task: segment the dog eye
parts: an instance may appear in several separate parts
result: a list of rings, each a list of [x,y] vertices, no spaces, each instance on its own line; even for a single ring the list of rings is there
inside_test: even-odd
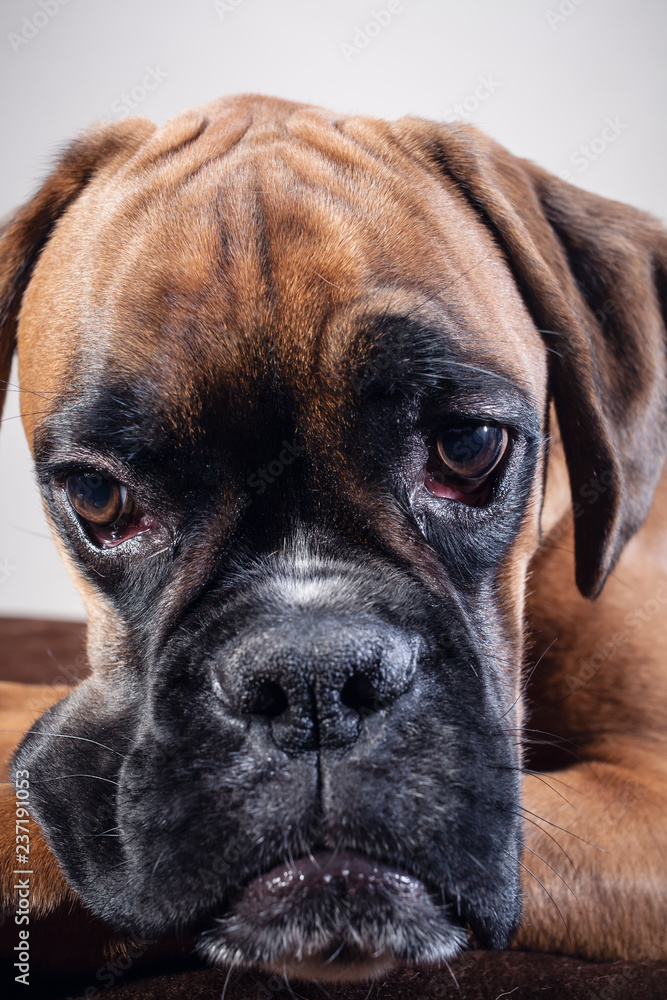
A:
[[[467,427],[452,427],[440,432],[437,438],[436,447],[445,472],[475,483],[488,476],[498,464],[507,446],[508,435],[506,429],[493,426],[479,425]]]
[[[501,461],[507,449],[509,438],[506,428],[483,424],[449,426],[440,430],[435,439],[435,447],[427,465],[425,484],[434,495],[462,501],[471,504],[478,504],[485,500],[490,487],[489,478]]]
[[[125,487],[97,473],[82,473],[68,476],[66,482],[67,493],[74,508],[84,519],[97,526],[108,527],[121,519],[128,504],[128,494]]]
[[[73,508],[85,523],[91,536],[104,547],[109,547],[119,543],[148,528],[150,519],[143,516],[127,489],[116,481],[97,472],[86,473],[82,472],[68,475],[65,481],[67,495]]]

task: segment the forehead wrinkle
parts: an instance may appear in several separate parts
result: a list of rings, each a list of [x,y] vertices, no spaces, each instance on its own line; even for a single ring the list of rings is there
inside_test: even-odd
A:
[[[110,368],[121,376],[136,375],[139,370],[170,394],[177,392],[181,404],[187,406],[197,395],[202,375],[215,376],[216,368],[236,377],[248,368],[249,354],[257,353],[252,343],[258,329],[266,328],[269,281],[263,244],[261,208],[256,195],[257,182],[247,165],[211,188],[211,197],[202,197],[201,182],[186,184],[178,198],[163,200],[152,209],[146,205],[140,224],[105,273],[112,276],[104,285],[95,280],[84,321],[89,335],[80,342],[80,367]],[[114,244],[115,226],[110,227],[108,243]]]
[[[276,320],[275,336],[280,340],[283,361],[290,367],[294,383],[300,383],[306,358],[312,370],[317,367],[321,332],[329,317],[354,300],[362,301],[372,287],[396,282],[422,289],[429,272],[434,286],[442,283],[442,270],[433,274],[432,247],[438,233],[432,210],[421,213],[423,226],[418,226],[411,198],[402,197],[406,192],[394,189],[393,180],[373,175],[367,184],[359,184],[359,178],[339,177],[332,163],[317,161],[318,172],[312,170],[313,151],[282,145],[260,160],[259,171],[263,177],[262,202],[275,298]],[[387,216],[392,216],[392,226],[385,225]]]
[[[342,178],[325,162],[326,184],[313,182],[311,169],[303,171],[309,197],[305,203],[300,184],[273,183],[265,187],[270,193],[265,210],[269,247],[281,246],[273,267],[277,292],[287,291],[280,299],[282,327],[297,364],[303,363],[305,346],[314,339],[313,331],[343,304],[365,296],[370,288],[383,283],[390,287],[397,283],[466,318],[468,327],[498,332],[480,344],[487,356],[498,350],[519,350],[521,373],[529,385],[543,381],[543,346],[501,254],[482,222],[476,217],[460,191],[423,177],[418,185],[400,185],[401,175],[386,171],[382,163],[367,185],[357,178]],[[273,159],[289,160],[279,169],[292,175],[301,160],[310,165],[310,152],[287,146],[273,151]],[[304,239],[311,231],[316,238]]]
[[[315,138],[248,142],[248,131],[227,155],[191,169],[199,139],[162,168],[176,172],[173,189],[132,189],[121,203],[107,192],[93,208],[111,221],[102,241],[97,224],[77,228],[93,232],[92,243],[81,238],[77,263],[90,275],[80,319],[80,364],[97,363],[101,355],[123,374],[137,373],[138,366],[168,394],[175,393],[195,414],[201,382],[235,382],[245,392],[253,392],[253,370],[263,378],[270,366],[300,399],[313,394],[312,375],[320,366],[322,333],[329,318],[352,301],[363,301],[371,287],[402,285],[452,309],[462,300],[473,325],[484,328],[481,318],[493,293],[486,288],[492,268],[498,270],[500,253],[461,193],[421,172],[418,183],[403,183],[409,176],[398,154],[387,164],[385,148],[373,155],[335,129],[318,123]],[[470,260],[488,253],[497,259],[468,276]],[[354,165],[343,167],[332,158],[339,146]],[[174,168],[181,156],[194,157],[185,170]],[[91,269],[84,260],[93,250],[97,260]],[[506,300],[511,314],[516,303]]]
[[[194,345],[210,362],[214,357],[225,368],[230,367],[229,349],[248,338],[270,340],[270,351],[280,348],[281,361],[297,381],[301,379],[307,357],[316,358],[317,333],[335,300],[363,294],[368,272],[363,259],[374,239],[358,221],[364,213],[348,201],[336,200],[327,186],[318,185],[311,192],[305,213],[302,186],[280,156],[263,156],[260,169],[256,160],[237,155],[235,168],[217,172],[206,184],[214,193],[202,209],[204,178],[186,183],[176,199],[160,201],[153,215],[146,212],[145,224],[158,217],[147,232],[142,229],[133,241],[125,241],[123,261],[108,270],[115,276],[108,294],[114,316],[130,315],[121,334],[113,337],[115,356],[124,355],[124,344],[150,346],[160,353],[162,365],[171,346],[178,352],[177,366],[194,361],[188,348]],[[127,289],[141,272],[142,297],[127,296]],[[336,282],[328,281],[324,272],[335,268]],[[181,245],[189,246],[187,258],[181,255]],[[165,210],[171,223],[164,227]]]
[[[455,280],[446,283],[452,292],[444,301],[432,297],[413,285],[403,284],[392,287],[367,288],[364,296],[332,313],[325,323],[318,368],[325,386],[334,386],[337,394],[344,389],[351,376],[363,376],[364,383],[397,378],[412,367],[423,375],[442,373],[445,359],[463,371],[497,380],[504,375],[527,400],[541,399],[547,374],[546,352],[542,341],[525,311],[516,310],[513,302],[499,312],[470,309],[472,291],[464,285],[463,301],[459,295]],[[517,364],[517,350],[524,355]]]

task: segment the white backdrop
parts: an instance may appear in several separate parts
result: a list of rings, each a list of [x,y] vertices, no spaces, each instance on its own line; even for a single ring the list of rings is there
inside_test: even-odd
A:
[[[667,117],[667,4],[660,0],[308,0],[4,0],[0,6],[0,133],[3,141],[0,216],[29,197],[63,143],[93,121],[140,113],[160,123],[182,110],[226,93],[250,90],[391,118],[407,113],[442,119],[460,116],[479,124],[507,147],[600,194],[635,204],[667,220]],[[60,563],[44,521],[17,412],[17,395],[10,393],[0,441],[0,614],[83,618],[82,606]]]

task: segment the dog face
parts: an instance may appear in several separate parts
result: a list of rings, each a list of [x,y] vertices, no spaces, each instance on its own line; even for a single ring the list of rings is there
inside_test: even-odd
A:
[[[257,963],[324,979],[376,975],[397,962],[436,963],[453,956],[471,932],[485,946],[504,947],[516,932],[519,910],[519,758],[523,596],[529,561],[538,546],[550,386],[567,385],[566,369],[597,363],[595,383],[556,393],[568,449],[568,429],[584,409],[600,440],[593,458],[585,440],[569,446],[573,482],[614,459],[606,521],[580,552],[580,582],[595,590],[631,527],[611,433],[596,393],[603,378],[594,343],[576,344],[576,318],[563,305],[579,304],[570,261],[533,250],[509,252],[511,224],[494,221],[506,206],[489,200],[482,218],[475,203],[475,171],[464,189],[457,174],[465,157],[452,150],[447,173],[428,124],[339,120],[319,110],[250,97],[218,103],[154,132],[147,122],[113,127],[87,137],[8,236],[13,303],[25,282],[18,336],[25,420],[49,517],[88,607],[91,676],[44,716],[14,760],[34,778],[34,811],[70,883],[91,910],[121,930],[149,936],[186,928],[213,962]],[[550,367],[543,319],[573,324],[558,369]]]

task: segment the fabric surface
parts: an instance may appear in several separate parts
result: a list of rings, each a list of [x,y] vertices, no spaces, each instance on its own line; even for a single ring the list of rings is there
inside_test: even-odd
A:
[[[313,984],[287,983],[279,977],[253,972],[228,976],[223,970],[188,969],[133,979],[131,971],[114,978],[114,985],[107,989],[96,977],[76,983],[75,990],[63,991],[53,982],[42,995],[31,990],[31,995],[57,1000],[87,996],[85,992],[99,986],[99,993],[88,996],[110,996],[117,1000],[221,1000],[224,991],[225,1000],[290,1000],[324,1000],[327,996],[335,1000],[501,1000],[507,997],[516,1000],[652,1000],[663,1000],[667,995],[667,963],[589,963],[574,959],[543,954],[471,952],[452,963],[451,972],[404,970],[377,984]]]
[[[579,1000],[665,1000],[667,996],[667,962],[613,963],[589,963],[576,959],[538,953],[474,951],[462,956],[447,969],[435,971],[403,970],[376,984],[348,985],[288,983],[261,972],[232,973],[204,968],[186,956],[175,961],[149,949],[133,958],[112,956],[76,980],[68,976],[67,965],[25,989],[14,984],[11,960],[6,960],[0,978],[0,996],[27,996],[35,1000],[60,1000],[111,996],[115,1000],[204,1000],[225,996],[228,1000],[255,1000],[293,997],[314,1000],[408,1000],[497,1000],[508,996],[519,1000]],[[25,683],[26,704],[30,703],[30,685],[72,683],[86,675],[83,651],[84,629],[80,624],[0,618],[0,680]],[[68,938],[67,917],[61,917],[59,933]],[[8,924],[2,930],[5,934],[13,928]]]

